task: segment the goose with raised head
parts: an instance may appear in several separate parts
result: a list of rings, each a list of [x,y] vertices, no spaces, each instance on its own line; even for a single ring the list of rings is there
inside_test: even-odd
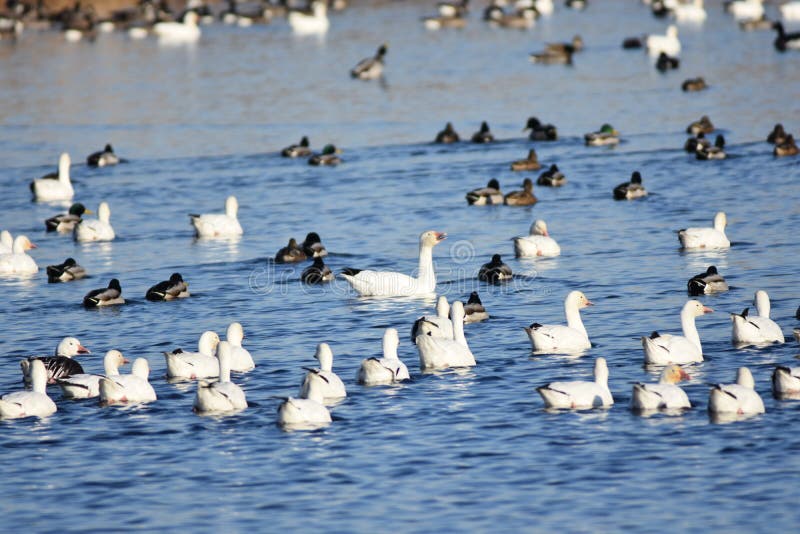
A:
[[[713,227],[694,227],[678,230],[678,237],[683,249],[725,249],[730,248],[730,242],[725,233],[725,228],[727,224],[727,218],[725,212],[719,212],[714,216]]]
[[[154,389],[148,380],[150,368],[146,358],[137,358],[133,363],[131,373],[126,375],[105,376],[100,379],[99,391],[100,403],[104,405],[136,403],[146,403],[158,400]]]
[[[75,225],[73,232],[73,237],[76,242],[111,241],[115,239],[115,233],[110,221],[111,210],[107,202],[100,202],[97,212],[97,219],[84,219]]]
[[[682,3],[678,2],[672,10],[677,21],[687,23],[701,23],[705,21],[707,17],[706,11],[704,8],[704,0],[689,0]]]
[[[33,360],[38,360],[42,361],[47,372],[47,383],[54,383],[56,379],[70,376],[74,374],[79,374],[84,373],[82,366],[72,358],[75,356],[90,353],[89,349],[83,346],[78,339],[71,337],[65,337],[58,343],[53,356],[45,357],[30,357],[20,361],[20,365],[23,375],[23,381],[27,384],[31,382],[31,368]]]
[[[452,367],[470,367],[476,365],[476,361],[467,343],[463,330],[464,320],[464,305],[459,301],[454,301],[451,305],[451,321],[453,325],[453,339],[437,338],[425,333],[418,335],[415,341],[418,349],[421,370],[442,369]]]
[[[499,182],[494,178],[489,180],[487,186],[470,191],[466,195],[466,199],[469,205],[475,205],[477,206],[503,204],[504,196],[500,190]]]
[[[55,265],[50,265],[45,268],[48,276],[48,283],[68,282],[84,278],[87,275],[85,269],[81,266],[72,258],[67,258],[63,263]]]
[[[419,318],[415,321],[411,331],[411,339],[414,343],[417,337],[422,333],[430,333],[430,336],[448,339],[453,339],[453,327],[452,322],[449,317],[450,307],[446,296],[442,295],[437,298],[436,315],[432,316],[427,315]]]
[[[732,328],[732,340],[734,344],[751,344],[784,343],[785,339],[780,327],[776,322],[769,318],[771,307],[769,296],[766,291],[759,290],[755,293],[753,302],[756,307],[757,315],[749,315],[749,308],[745,308],[741,314],[731,314]]]
[[[11,233],[7,230],[3,230],[0,233],[0,254],[12,253],[13,248],[13,238]]]
[[[158,38],[160,43],[169,44],[194,43],[201,37],[201,31],[197,24],[199,19],[198,13],[192,9],[185,12],[185,13],[182,21],[169,21],[159,22],[153,25],[152,31]]]
[[[167,378],[181,378],[192,379],[217,377],[219,372],[219,364],[215,354],[220,340],[218,334],[212,331],[206,331],[200,336],[197,352],[187,352],[179,348],[172,351],[163,353],[166,359],[167,373]]]
[[[644,351],[644,358],[645,364],[653,364],[657,365],[694,363],[703,361],[702,347],[695,322],[695,318],[714,311],[695,300],[690,300],[684,304],[681,313],[681,323],[683,335],[660,334],[655,331],[649,336],[643,336],[641,340]]]
[[[710,390],[708,406],[708,411],[713,414],[733,414],[744,415],[764,413],[766,409],[760,396],[755,390],[755,384],[751,371],[746,367],[740,367],[737,371],[736,384],[717,384]]]
[[[83,214],[92,214],[91,210],[87,210],[83,204],[79,203],[73,203],[70,207],[67,213],[62,213],[49,218],[45,220],[46,231],[50,232],[55,231],[62,233],[68,233],[73,231],[75,226],[82,221]]]
[[[564,308],[567,321],[567,325],[545,325],[534,323],[524,329],[528,335],[531,342],[533,351],[542,353],[568,354],[582,352],[592,347],[586,330],[580,316],[580,310],[594,304],[580,291],[572,291],[565,297]]]
[[[190,214],[191,223],[195,230],[195,235],[200,238],[219,237],[233,237],[243,235],[243,230],[237,218],[239,205],[236,197],[232,195],[226,198],[225,207],[225,214],[220,214],[216,213],[210,214]]]
[[[49,174],[41,178],[33,180],[30,185],[30,188],[36,201],[54,201],[71,200],[74,195],[74,190],[70,178],[70,167],[71,163],[70,156],[66,153],[62,153],[59,159],[58,172]]]
[[[31,372],[32,390],[8,393],[0,397],[0,418],[5,419],[23,418],[32,416],[39,417],[45,417],[57,412],[57,406],[48,396],[46,392],[47,380],[47,371],[43,363],[39,360],[34,360],[31,365]]]
[[[243,341],[245,336],[242,325],[238,322],[233,322],[228,327],[226,333],[226,339],[230,347],[231,355],[230,367],[233,372],[245,372],[255,368],[255,363],[249,351],[242,346]]]
[[[333,355],[332,351],[327,343],[319,343],[314,356],[318,361],[321,367],[317,368],[305,368],[307,373],[301,386],[299,396],[304,398],[308,398],[309,387],[311,382],[319,380],[321,381],[320,387],[325,404],[332,404],[348,396],[344,384],[337,374],[332,370],[333,360]]]
[[[109,283],[107,287],[93,290],[87,293],[83,298],[83,306],[87,308],[94,308],[115,305],[125,304],[125,299],[121,296],[122,291],[120,283],[118,279],[114,278]]]
[[[327,3],[322,0],[313,0],[308,10],[290,10],[287,16],[288,22],[294,33],[303,35],[308,34],[322,34],[328,31],[330,24],[327,14]]]
[[[218,355],[219,377],[217,381],[199,381],[195,398],[193,404],[193,409],[198,413],[222,413],[242,410],[248,407],[245,394],[241,387],[231,381],[230,375],[231,371],[232,347],[227,341],[221,341],[218,347]]]
[[[689,279],[687,286],[689,295],[694,296],[705,294],[710,294],[727,291],[729,288],[727,283],[723,277],[718,272],[717,268],[712,265],[707,268],[706,272],[696,275]]]
[[[655,384],[637,382],[633,386],[631,402],[631,409],[635,411],[649,411],[663,409],[668,410],[690,408],[691,404],[684,390],[676,384],[681,381],[691,379],[690,375],[678,365],[672,364],[665,367],[660,376],[659,382]]]
[[[104,371],[104,375],[82,373],[56,379],[55,381],[60,387],[65,398],[93,398],[99,396],[99,386],[100,380],[103,376],[112,377],[119,374],[119,367],[129,362],[119,350],[109,350],[106,354],[103,361]]]
[[[399,343],[399,336],[397,330],[393,328],[387,328],[384,333],[382,343],[383,357],[379,358],[373,357],[362,360],[356,379],[359,384],[370,386],[390,384],[410,379],[410,375],[406,366],[399,358],[397,354]]]
[[[765,12],[763,4],[763,0],[732,0],[724,5],[726,10],[732,14],[735,20],[740,21],[758,20],[764,16]]]
[[[513,238],[515,253],[516,257],[554,257],[560,255],[561,250],[558,244],[549,234],[546,222],[540,219],[533,222],[529,230],[529,235]]]
[[[606,360],[601,357],[596,359],[594,367],[594,381],[551,382],[536,389],[544,401],[546,408],[555,409],[589,409],[597,407],[609,407],[615,402],[608,387],[608,369]]]
[[[37,273],[39,269],[34,259],[26,253],[26,251],[38,247],[31,242],[27,236],[19,235],[13,240],[12,249],[10,253],[0,254],[0,275],[28,275]]]

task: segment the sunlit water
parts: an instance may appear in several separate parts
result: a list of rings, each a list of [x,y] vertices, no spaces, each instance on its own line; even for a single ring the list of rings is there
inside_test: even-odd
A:
[[[206,27],[198,46],[163,48],[153,41],[131,42],[121,35],[102,35],[95,44],[66,45],[59,35],[26,33],[18,44],[0,46],[0,159],[0,227],[27,234],[41,247],[32,253],[41,268],[73,255],[92,275],[82,282],[48,286],[43,272],[29,280],[1,280],[0,392],[20,388],[19,357],[50,352],[61,337],[73,334],[93,351],[82,362],[88,371],[100,371],[102,355],[110,348],[148,358],[159,401],[144,407],[101,408],[93,401],[65,401],[51,388],[60,410],[49,419],[2,423],[3,496],[0,502],[4,530],[127,529],[386,531],[480,530],[651,531],[721,528],[744,531],[796,529],[800,403],[772,399],[768,379],[775,365],[797,365],[798,345],[789,338],[796,321],[800,214],[798,158],[774,159],[764,138],[776,121],[800,131],[800,53],[776,54],[770,33],[742,33],[716,2],[708,2],[709,19],[702,28],[681,27],[684,52],[680,70],[661,76],[643,54],[620,49],[625,36],[664,30],[663,24],[634,2],[595,2],[583,14],[562,9],[529,32],[490,30],[473,14],[465,31],[428,33],[418,23],[434,6],[421,3],[352,8],[335,16],[325,38],[295,38],[283,22],[250,29]],[[328,265],[412,271],[416,266],[417,235],[426,228],[447,231],[450,238],[434,250],[440,290],[454,300],[478,289],[493,318],[466,328],[478,366],[468,371],[420,374],[403,386],[363,388],[353,380],[361,358],[379,355],[382,331],[391,325],[401,332],[400,355],[415,372],[419,359],[407,336],[414,318],[432,309],[433,301],[358,299],[340,282],[322,288],[302,286],[299,267],[275,266],[270,259],[290,239],[317,230],[331,253]],[[695,408],[679,417],[633,415],[628,409],[632,382],[657,380],[657,370],[645,370],[639,337],[652,331],[677,332],[687,279],[714,263],[732,286],[728,293],[699,299],[716,311],[697,320],[707,362],[689,368],[693,378],[685,388]],[[234,379],[246,389],[250,409],[227,418],[198,417],[191,410],[195,385],[167,383],[162,350],[193,347],[203,329],[224,330],[234,320],[242,322],[258,368]],[[67,237],[44,233],[42,221],[63,208],[30,202],[28,181],[54,168],[60,151],[72,153],[76,198],[92,208],[108,200],[118,238],[110,244],[76,245]],[[278,396],[294,395],[320,341],[329,341],[350,396],[333,410],[334,424],[314,432],[285,432],[275,425]],[[467,207],[463,194],[497,176],[505,190],[516,189],[526,174],[507,170],[532,145],[519,132],[530,114],[558,125],[561,141],[535,144],[542,163],[557,163],[569,180],[563,189],[535,188],[540,201],[534,208]],[[582,314],[594,347],[582,358],[532,356],[523,325],[563,322],[563,298],[578,288],[597,304]],[[534,387],[553,380],[589,378],[597,356],[608,359],[615,406],[607,411],[547,413]],[[706,411],[709,383],[732,382],[740,365],[751,367],[768,413],[736,424],[712,424]],[[769,291],[775,317],[791,342],[762,349],[736,349],[730,344],[730,314],[750,305],[756,288]],[[238,195],[244,235],[238,242],[195,242],[186,213],[221,211],[227,194]],[[728,138],[730,159],[700,163],[682,151],[685,126],[707,113]],[[680,253],[675,229],[709,225],[717,210],[727,211],[732,250],[719,253]],[[514,260],[510,237],[525,234],[534,218],[545,218],[564,255],[553,260]],[[345,150],[339,168],[316,168],[277,156],[277,150],[307,134],[316,149],[331,141]],[[588,44],[571,67],[530,65],[526,54],[578,32]],[[429,142],[448,119],[465,138],[487,119],[500,141],[490,146],[436,146]],[[352,82],[346,71],[385,40],[389,43],[385,84]],[[144,291],[177,270],[190,282],[194,297],[179,303],[146,303]],[[80,304],[83,294],[118,276],[129,304],[115,309],[85,311]],[[476,281],[478,267],[500,252],[518,277],[500,289]],[[609,121],[623,133],[623,143],[615,150],[583,147],[581,135]],[[651,194],[645,201],[614,202],[610,190],[639,169]],[[96,171],[83,166],[83,157],[110,141],[131,163]],[[682,79],[703,74],[712,89],[696,95],[680,92]]]

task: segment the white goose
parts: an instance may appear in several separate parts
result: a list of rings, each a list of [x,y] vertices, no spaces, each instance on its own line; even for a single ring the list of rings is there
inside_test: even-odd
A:
[[[98,216],[97,219],[84,219],[75,226],[73,232],[75,242],[111,241],[115,239],[115,233],[113,228],[110,223],[110,218],[111,212],[108,203],[101,201],[97,212]]]
[[[199,413],[214,413],[236,411],[247,408],[246,396],[241,387],[231,382],[230,377],[233,348],[229,342],[221,341],[218,347],[219,380],[213,382],[199,381],[196,395],[193,405],[194,410]]]
[[[192,43],[198,41],[201,35],[201,31],[197,24],[198,20],[198,14],[194,11],[187,11],[182,22],[159,22],[154,25],[152,30],[154,34],[158,36],[160,42],[169,44],[186,43]]]
[[[99,386],[100,380],[103,376],[112,377],[119,375],[119,367],[129,362],[119,350],[109,350],[104,357],[104,375],[80,373],[55,380],[61,388],[64,398],[93,398],[99,396]]]
[[[773,372],[771,381],[773,394],[778,398],[787,398],[800,399],[800,367],[796,367],[778,366]]]
[[[70,180],[70,172],[69,172],[71,161],[68,153],[62,153],[59,159],[58,171],[57,175],[48,175],[42,178],[33,180],[30,185],[30,188],[36,201],[50,201],[71,200],[74,195],[74,190]]]
[[[665,365],[670,364],[685,364],[703,361],[702,349],[698,332],[696,328],[695,318],[702,315],[714,311],[695,300],[690,300],[684,304],[681,313],[681,321],[683,336],[653,332],[649,337],[645,336],[641,338],[644,351],[645,364]]]
[[[190,214],[191,222],[195,229],[195,235],[202,238],[215,237],[233,237],[243,235],[243,230],[237,218],[238,208],[238,202],[235,196],[230,196],[225,200],[225,214]]]
[[[546,223],[542,220],[536,220],[530,227],[530,235],[513,238],[516,257],[552,257],[559,256],[561,251],[560,247],[556,241],[549,235]]]
[[[771,307],[767,291],[760,290],[755,292],[754,301],[758,314],[754,316],[748,314],[750,308],[746,308],[741,314],[731,314],[732,328],[732,341],[736,344],[747,344],[784,343],[785,339],[780,327],[769,316]]]
[[[384,334],[382,343],[383,351],[383,358],[369,358],[362,360],[357,376],[357,383],[369,386],[388,384],[410,379],[410,375],[406,366],[399,358],[397,354],[397,350],[399,345],[399,336],[397,330],[393,328],[387,328]]]
[[[43,363],[36,359],[31,365],[32,385],[32,391],[22,391],[6,394],[0,397],[0,418],[7,419],[33,416],[40,417],[46,417],[57,411],[57,406],[47,395],[46,391],[47,381],[47,372]]]
[[[732,0],[727,6],[728,11],[732,14],[735,20],[739,21],[756,20],[760,19],[764,16],[765,12],[763,4],[763,0]]]
[[[704,0],[691,0],[687,3],[678,3],[673,10],[673,11],[678,22],[701,23],[706,20],[707,16],[706,10],[704,8]]]
[[[402,273],[344,268],[342,275],[359,295],[366,296],[392,297],[397,296],[427,296],[435,293],[436,283],[432,254],[433,248],[448,236],[444,233],[433,231],[426,231],[421,234],[419,240],[419,256],[418,277],[413,277]]]
[[[255,364],[249,351],[241,346],[244,338],[243,326],[237,322],[229,324],[226,334],[226,341],[230,344],[231,352],[231,360],[230,367],[232,371],[239,372],[245,372],[255,368]]]
[[[416,343],[419,354],[420,370],[442,369],[450,367],[470,367],[476,365],[476,360],[468,346],[463,330],[464,320],[464,307],[460,301],[454,301],[451,306],[451,320],[453,324],[453,339],[439,338],[423,333],[417,336]]]
[[[26,250],[38,247],[30,242],[29,238],[23,235],[18,235],[14,240],[11,253],[0,254],[0,274],[20,274],[24,275],[37,273],[39,269],[34,259],[26,254]]]
[[[7,230],[3,230],[0,234],[0,254],[11,253],[13,246],[13,239],[11,233]]]
[[[327,343],[321,343],[317,346],[315,357],[319,362],[320,369],[306,368],[308,372],[301,386],[299,396],[307,399],[310,384],[315,381],[321,382],[320,387],[325,403],[332,404],[346,397],[347,395],[345,386],[341,379],[332,371],[333,359],[333,355],[332,351]]]
[[[417,336],[421,333],[426,333],[430,332],[430,336],[449,339],[453,339],[453,326],[449,317],[450,309],[446,296],[443,295],[438,298],[436,307],[437,315],[433,316],[423,316],[416,320],[412,328],[411,335],[412,342],[414,342]]]
[[[287,19],[293,31],[298,34],[321,34],[327,32],[330,24],[327,15],[327,3],[321,0],[316,0],[311,3],[310,12],[295,10],[291,10],[288,14]]]
[[[713,228],[702,227],[681,229],[678,232],[679,241],[684,249],[696,249],[700,248],[715,249],[723,249],[730,248],[730,242],[725,233],[725,229],[727,222],[726,214],[723,212],[719,212],[715,215]]]
[[[164,352],[166,360],[168,378],[185,378],[190,379],[216,377],[219,372],[219,364],[215,354],[218,345],[220,341],[219,337],[214,331],[206,331],[200,337],[198,344],[198,352],[185,352],[179,348],[171,352]]]
[[[671,57],[679,56],[681,49],[681,44],[678,38],[678,28],[674,25],[670,25],[667,29],[665,35],[653,34],[647,36],[646,45],[650,56],[654,57],[658,57],[662,52]]]
[[[782,18],[786,21],[800,21],[800,1],[794,0],[781,4],[779,8]]]
[[[564,303],[567,326],[559,325],[545,325],[534,323],[524,328],[529,337],[534,351],[561,354],[569,354],[583,351],[592,347],[589,338],[580,316],[580,309],[593,305],[581,291],[572,291],[567,296]]]
[[[322,380],[313,380],[309,385],[306,398],[298,398],[288,397],[278,408],[278,424],[284,426],[291,428],[315,428],[318,426],[327,424],[332,421],[330,413],[324,404],[324,395],[321,389],[323,382]]]
[[[762,399],[756,391],[753,376],[747,367],[740,367],[737,372],[737,379],[735,384],[717,384],[710,391],[708,407],[708,411],[713,414],[734,414],[743,415],[764,413],[765,409]]]
[[[605,407],[613,405],[614,401],[608,386],[608,367],[605,359],[601,357],[596,359],[594,367],[594,381],[553,382],[536,388],[545,403],[546,408],[588,409],[595,407]]]
[[[148,382],[149,372],[149,366],[146,358],[138,358],[133,362],[131,374],[102,377],[100,381],[100,404],[146,403],[158,400],[152,385]]]
[[[681,387],[676,384],[682,380],[689,380],[690,376],[678,365],[672,364],[665,367],[661,374],[659,382],[655,384],[637,383],[633,385],[631,404],[631,409],[635,411],[649,411],[663,409],[682,409],[691,407],[688,397]]]

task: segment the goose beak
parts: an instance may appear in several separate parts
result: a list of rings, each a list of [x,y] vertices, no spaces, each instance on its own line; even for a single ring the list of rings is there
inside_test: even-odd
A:
[[[131,362],[126,358],[123,357],[122,364],[124,364],[122,365],[127,364]]]
[[[703,313],[705,314],[714,312],[712,311],[714,310],[708,307],[704,306],[703,306]]]
[[[594,306],[595,304],[587,299],[586,302],[586,306]]]
[[[549,232],[546,230],[544,230],[542,235],[545,236],[549,237]]]
[[[443,232],[435,232],[435,235],[438,242],[445,240],[447,238],[447,234]]]
[[[685,370],[681,369],[680,372],[680,376],[681,380],[689,380],[692,378],[691,377]]]
[[[35,249],[39,247],[35,244],[31,242],[29,242],[29,249]]]
[[[89,354],[90,352],[91,351],[87,348],[81,345],[78,346],[77,353],[80,354]]]

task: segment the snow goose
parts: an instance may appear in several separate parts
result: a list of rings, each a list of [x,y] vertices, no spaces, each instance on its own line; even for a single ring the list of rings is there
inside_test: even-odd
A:
[[[679,241],[684,249],[725,249],[730,248],[730,242],[725,233],[725,228],[727,224],[727,218],[725,212],[719,212],[714,216],[713,228],[703,227],[694,227],[678,230]]]
[[[81,344],[79,340],[73,337],[65,337],[59,343],[54,352],[54,356],[48,357],[31,357],[20,361],[20,365],[23,375],[23,379],[26,384],[31,383],[31,374],[32,362],[37,360],[42,361],[47,372],[47,383],[54,383],[56,379],[69,376],[76,374],[84,373],[83,368],[73,357],[82,354],[90,354],[89,350]]]
[[[450,307],[446,296],[442,295],[437,298],[436,312],[436,316],[423,316],[417,319],[412,327],[411,334],[411,339],[413,343],[421,333],[430,333],[430,336],[448,339],[453,339],[453,328],[452,323],[449,317]]]
[[[87,158],[87,165],[91,167],[100,167],[116,165],[121,162],[120,158],[115,154],[111,144],[106,144],[103,150],[90,154]]]
[[[241,387],[231,381],[230,377],[231,369],[232,347],[227,341],[221,341],[218,347],[218,355],[219,377],[218,381],[210,382],[199,380],[193,408],[197,413],[215,413],[237,411],[247,408],[247,403],[245,394]]]
[[[108,203],[101,201],[97,212],[98,216],[97,219],[85,219],[75,225],[73,233],[74,240],[78,242],[105,241],[111,241],[115,239],[115,233],[113,228],[110,223],[110,217],[111,213]]]
[[[614,401],[608,386],[608,367],[605,359],[601,357],[596,359],[594,367],[594,382],[584,381],[554,382],[538,387],[537,391],[544,401],[546,408],[587,409],[598,407],[607,407],[613,405]]]
[[[593,305],[581,291],[572,291],[567,296],[564,302],[564,308],[568,326],[558,325],[545,325],[534,323],[524,328],[529,337],[534,351],[559,354],[569,354],[583,351],[592,347],[589,338],[580,316],[580,309]]]
[[[312,155],[309,145],[309,140],[307,136],[303,136],[298,144],[293,144],[281,150],[281,157],[297,158],[300,157],[308,157]]]
[[[93,290],[86,294],[83,299],[83,306],[87,308],[92,308],[116,305],[125,304],[125,299],[121,296],[122,291],[120,283],[118,279],[114,278],[109,283],[107,287]]]
[[[105,405],[131,403],[145,403],[157,400],[156,394],[152,386],[148,381],[149,373],[149,364],[145,358],[138,358],[133,362],[131,374],[126,375],[106,376],[101,378],[99,388],[100,403]]]
[[[320,368],[306,368],[307,373],[301,386],[299,396],[307,399],[311,382],[320,381],[320,387],[325,404],[332,404],[346,397],[347,395],[345,386],[341,379],[332,371],[333,357],[332,351],[327,343],[320,343],[316,350],[315,357],[320,364]]]
[[[308,258],[315,258],[327,256],[328,253],[325,247],[321,242],[321,239],[318,233],[314,232],[309,232],[301,245],[303,251]]]
[[[201,31],[197,24],[199,17],[195,11],[190,10],[185,13],[182,22],[173,21],[171,22],[159,22],[154,25],[152,29],[153,33],[158,37],[159,42],[167,44],[192,43],[196,42],[201,37]]]
[[[800,1],[795,0],[789,1],[780,5],[779,8],[782,18],[787,21],[800,21]]]
[[[186,352],[179,348],[172,351],[163,353],[166,359],[167,373],[167,378],[184,378],[191,379],[217,377],[219,372],[219,364],[215,355],[217,347],[220,341],[219,337],[214,331],[205,331],[200,337],[198,344],[198,352]]]
[[[650,336],[643,336],[641,339],[644,351],[645,364],[665,365],[670,364],[685,364],[703,361],[702,349],[695,323],[695,318],[702,315],[714,311],[695,300],[690,300],[684,304],[681,313],[681,322],[683,335],[660,334],[654,331]]]
[[[432,257],[433,247],[446,239],[447,234],[430,230],[422,233],[419,238],[419,251],[418,276],[414,277],[401,273],[345,268],[342,275],[360,296],[376,296],[383,297],[406,296],[424,296],[434,294],[436,289],[436,279]]]
[[[718,272],[716,266],[709,266],[706,271],[690,278],[687,284],[688,293],[692,296],[728,291],[729,287],[726,281]]]
[[[322,389],[323,380],[319,379],[310,382],[306,398],[298,398],[288,397],[278,406],[278,424],[287,428],[312,429],[322,425],[326,425],[332,421],[329,410],[324,404],[324,395]]]
[[[601,127],[599,131],[587,133],[584,136],[585,144],[588,146],[600,146],[615,145],[619,143],[619,132],[614,127],[607,123],[604,123]]]
[[[62,233],[68,233],[73,231],[75,226],[81,221],[84,214],[92,214],[91,210],[87,210],[83,204],[79,203],[73,203],[70,207],[67,213],[61,213],[45,220],[46,231],[50,232],[55,231]]]
[[[516,257],[552,257],[559,256],[561,251],[557,242],[552,238],[549,235],[546,223],[542,220],[537,220],[531,225],[528,236],[517,237],[513,238],[515,253]]]
[[[627,200],[639,198],[646,196],[648,194],[642,183],[642,178],[639,171],[634,171],[629,182],[622,183],[616,186],[613,190],[613,196],[615,200]]]
[[[3,230],[0,234],[0,254],[12,253],[13,248],[13,238],[11,234],[8,230]]]
[[[387,45],[384,43],[378,48],[374,57],[366,58],[362,60],[350,71],[351,77],[364,80],[369,80],[376,79],[382,76],[384,64],[384,58],[387,52]]]
[[[181,273],[173,273],[168,280],[157,283],[148,289],[145,296],[146,300],[151,301],[167,301],[189,297],[188,283],[183,280]]]
[[[28,416],[47,417],[58,410],[55,404],[46,394],[47,372],[43,363],[38,360],[34,360],[31,365],[32,391],[22,391],[5,394],[0,399],[0,418],[7,419],[30,417]]]
[[[119,350],[109,350],[106,354],[103,361],[104,369],[104,375],[83,373],[70,375],[69,377],[60,378],[56,379],[56,383],[61,387],[62,393],[65,398],[93,398],[99,396],[99,385],[100,379],[104,376],[109,377],[113,377],[119,374],[119,367],[129,362]]]
[[[683,380],[689,380],[691,376],[678,365],[672,364],[664,368],[660,377],[659,382],[655,384],[637,383],[633,385],[631,404],[631,409],[635,411],[649,411],[663,409],[682,409],[691,407],[688,397],[681,387],[676,384]]]
[[[488,319],[489,315],[482,303],[480,298],[477,292],[473,291],[470,295],[467,303],[464,307],[465,312],[465,316],[464,320],[465,324],[469,323],[478,322]]]
[[[765,13],[763,4],[763,0],[733,0],[727,4],[726,8],[733,16],[735,20],[740,21],[756,20],[762,18]]]
[[[732,341],[736,344],[751,344],[784,343],[785,339],[780,327],[769,317],[771,305],[767,292],[759,289],[755,294],[754,301],[757,311],[757,315],[749,316],[749,308],[745,308],[741,314],[731,314],[732,328]]]
[[[494,254],[489,262],[486,263],[481,266],[478,273],[478,279],[486,282],[495,284],[511,280],[513,276],[511,268],[501,260],[501,254]]]
[[[528,171],[537,170],[541,168],[541,164],[538,160],[538,156],[535,149],[531,148],[528,153],[527,157],[523,159],[514,161],[510,165],[511,171]]]
[[[471,142],[481,144],[486,143],[490,143],[494,141],[494,137],[490,130],[488,123],[484,120],[481,124],[480,129],[472,135]]]
[[[442,131],[438,132],[435,139],[435,143],[443,144],[447,144],[459,142],[460,138],[458,134],[455,130],[451,122],[447,122],[445,127]]]
[[[530,130],[529,139],[539,141],[554,141],[558,138],[556,125],[550,124],[544,124],[536,117],[529,117],[523,130],[523,132]],[[537,170],[535,169],[524,169],[527,170]]]
[[[533,193],[533,181],[529,178],[525,178],[523,182],[523,190],[519,191],[513,191],[505,195],[503,202],[505,205],[514,206],[529,206],[534,204],[537,202],[537,198]]]
[[[466,199],[469,205],[475,205],[479,206],[484,205],[489,205],[502,204],[504,197],[500,189],[499,182],[493,178],[488,182],[486,187],[476,189],[471,191],[466,194]]]
[[[678,38],[678,28],[674,25],[670,25],[667,29],[665,35],[652,34],[647,36],[646,46],[651,57],[657,57],[662,52],[670,56],[678,56],[681,51],[681,44]]]
[[[239,236],[243,234],[242,228],[237,218],[238,208],[238,203],[235,196],[230,196],[225,200],[225,214],[190,214],[191,222],[195,229],[195,235],[200,238],[217,237],[230,237]]]
[[[704,8],[704,0],[691,0],[686,3],[678,3],[673,10],[675,17],[678,22],[701,23],[706,20],[707,14]]]
[[[383,358],[377,358],[373,357],[362,360],[357,376],[357,383],[369,386],[386,384],[390,384],[410,379],[410,375],[406,366],[399,358],[397,354],[397,350],[399,345],[399,336],[397,330],[393,328],[387,328],[384,333],[382,342],[383,352]]]
[[[322,257],[315,257],[312,265],[303,270],[301,274],[301,280],[307,284],[318,284],[330,282],[334,280],[334,275],[330,268],[324,264]]]
[[[288,244],[277,252],[274,259],[275,263],[293,263],[305,261],[307,258],[306,254],[294,238],[290,238]]]
[[[0,274],[25,275],[37,273],[39,269],[34,259],[27,254],[26,251],[33,248],[38,248],[31,242],[27,236],[22,235],[18,235],[13,242],[11,253],[0,254]]]
[[[53,201],[70,200],[74,197],[74,192],[69,173],[71,161],[67,152],[60,155],[57,174],[49,174],[42,178],[33,180],[30,185],[30,188],[36,201]]]
[[[716,384],[710,391],[708,406],[708,411],[712,414],[734,414],[743,415],[764,413],[765,409],[762,399],[756,391],[753,377],[748,367],[740,367],[737,372],[736,384]]]
[[[52,283],[67,282],[84,278],[87,275],[85,269],[81,266],[72,258],[68,258],[61,264],[47,266],[46,270],[48,277],[48,283]]]
[[[772,390],[775,397],[781,399],[800,399],[800,367],[778,366],[773,372],[771,380],[772,384]]]
[[[242,325],[237,322],[233,322],[228,327],[226,333],[226,340],[229,344],[231,353],[230,366],[231,370],[235,372],[245,372],[255,368],[255,364],[249,351],[241,346],[245,336]]]
[[[330,24],[327,14],[327,7],[326,2],[319,0],[313,0],[310,5],[310,10],[291,10],[286,17],[294,33],[302,35],[307,34],[322,34],[328,31]]]
[[[453,324],[454,335],[453,339],[437,338],[427,334],[421,334],[415,339],[419,355],[421,370],[441,369],[451,367],[470,367],[476,365],[475,358],[469,348],[463,331],[464,319],[464,307],[460,301],[454,301],[451,306],[451,320]]]

